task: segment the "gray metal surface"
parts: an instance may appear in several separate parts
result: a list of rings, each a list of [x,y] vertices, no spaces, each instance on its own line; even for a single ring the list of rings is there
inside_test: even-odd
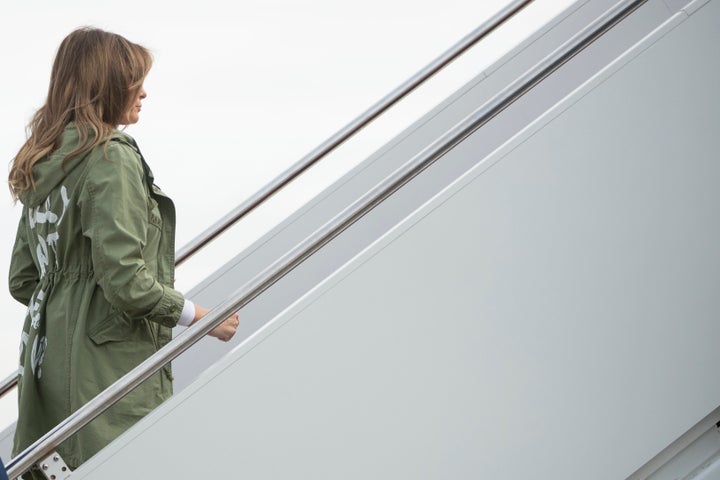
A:
[[[203,373],[201,377],[74,473],[73,478],[175,477],[204,478],[227,474],[227,462],[177,461],[177,452],[191,443],[197,459],[232,459],[250,478],[626,478],[720,403],[720,385],[706,378],[720,360],[715,341],[719,334],[720,243],[718,137],[718,96],[713,94],[720,63],[714,49],[720,41],[720,1],[715,0],[688,19],[683,13],[555,105],[537,121],[489,156],[477,156],[478,140],[474,135],[445,156],[442,163],[473,159],[473,166],[413,210],[247,341]],[[399,205],[385,202],[344,233],[354,237]]]
[[[337,240],[284,280],[282,286],[264,294],[263,301],[247,305],[241,314],[241,326],[235,339],[227,345],[220,346],[211,339],[204,339],[194,346],[191,355],[180,357],[173,362],[176,391],[180,391],[210,365],[216,361],[372,242],[453,180],[473,166],[477,159],[486,156],[597,72],[633,44],[641,39],[674,13],[660,0],[651,0],[638,12],[596,42],[502,113],[475,135],[476,156],[431,166],[432,173],[418,179],[402,193],[389,200],[388,206],[372,223],[356,229],[356,233]],[[203,305],[217,305],[274,261],[336,215],[404,163],[429,145],[446,131],[525,73],[566,41],[616,4],[614,0],[595,0],[591,2],[579,2],[562,15],[423,118],[375,155],[360,165],[313,201],[258,241],[188,293],[190,298]]]
[[[720,430],[717,426],[720,422],[720,408],[718,408],[675,441],[632,475],[627,480],[661,480],[696,479],[697,474],[703,470],[708,475],[717,467],[716,463],[720,456]],[[720,477],[704,477],[716,479]]]
[[[7,461],[11,458],[12,443],[15,427],[15,422],[0,431],[0,457]],[[0,397],[2,397],[9,392],[13,390],[17,382],[17,374],[13,374],[4,379],[0,384]],[[10,399],[4,399],[7,401]]]
[[[13,439],[15,428],[15,423],[13,423],[0,432],[0,459],[1,457],[5,463],[11,458],[12,447],[13,443]]]

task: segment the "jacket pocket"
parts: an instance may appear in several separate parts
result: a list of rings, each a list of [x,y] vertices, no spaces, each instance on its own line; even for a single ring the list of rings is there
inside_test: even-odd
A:
[[[158,227],[158,228],[162,228],[162,219],[159,208],[158,202],[152,197],[148,197],[148,217],[149,223]]]
[[[153,325],[149,320],[144,320],[143,322],[147,328],[148,334],[152,341],[154,347],[156,351],[160,349],[161,346],[158,337],[158,333],[157,329],[158,325]]]
[[[110,342],[124,341],[133,337],[133,332],[135,328],[134,322],[127,318],[119,312],[115,312],[110,315],[90,328],[87,333],[88,337],[97,345],[101,345]]]

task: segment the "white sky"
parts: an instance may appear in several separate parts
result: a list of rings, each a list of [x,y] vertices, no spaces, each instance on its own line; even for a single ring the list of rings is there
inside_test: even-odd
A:
[[[138,142],[161,187],[175,200],[178,213],[177,247],[182,246],[340,129],[502,8],[507,0],[433,0],[368,0],[350,3],[327,0],[258,0],[239,2],[208,0],[200,2],[155,3],[146,1],[100,2],[93,0],[5,2],[0,20],[0,59],[3,75],[0,93],[0,157],[8,164],[25,139],[25,125],[45,99],[51,63],[60,41],[77,26],[92,25],[118,33],[153,50],[156,61],[145,86],[149,97],[144,101],[140,122],[127,130]],[[508,49],[571,4],[575,0],[537,0],[520,15],[381,121],[332,155],[303,180],[244,221],[232,233],[178,271],[178,289],[187,290],[280,219],[418,117],[478,73]],[[0,304],[4,312],[0,326],[0,380],[17,369],[17,348],[25,310],[8,294],[7,273],[20,205],[13,206],[8,192],[0,204]],[[14,393],[0,400],[0,431],[16,417]]]

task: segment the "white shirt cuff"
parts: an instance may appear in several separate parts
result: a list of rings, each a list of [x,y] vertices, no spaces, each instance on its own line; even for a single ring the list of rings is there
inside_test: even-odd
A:
[[[183,326],[187,326],[186,327],[190,325],[194,319],[195,315],[195,306],[193,302],[185,298],[184,306],[180,318],[176,324]]]

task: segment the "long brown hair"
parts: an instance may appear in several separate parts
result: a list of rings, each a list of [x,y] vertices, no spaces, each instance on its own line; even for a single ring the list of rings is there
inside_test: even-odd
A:
[[[72,32],[62,42],[54,59],[46,103],[35,113],[27,128],[28,138],[12,161],[8,179],[13,200],[17,200],[23,192],[34,189],[35,183],[32,170],[35,163],[59,147],[63,131],[68,124],[75,122],[79,133],[79,142],[76,148],[67,155],[66,159],[93,148],[110,139],[112,131],[117,128],[138,92],[152,64],[152,55],[146,48],[131,42],[119,35],[95,28],[83,27]]]

